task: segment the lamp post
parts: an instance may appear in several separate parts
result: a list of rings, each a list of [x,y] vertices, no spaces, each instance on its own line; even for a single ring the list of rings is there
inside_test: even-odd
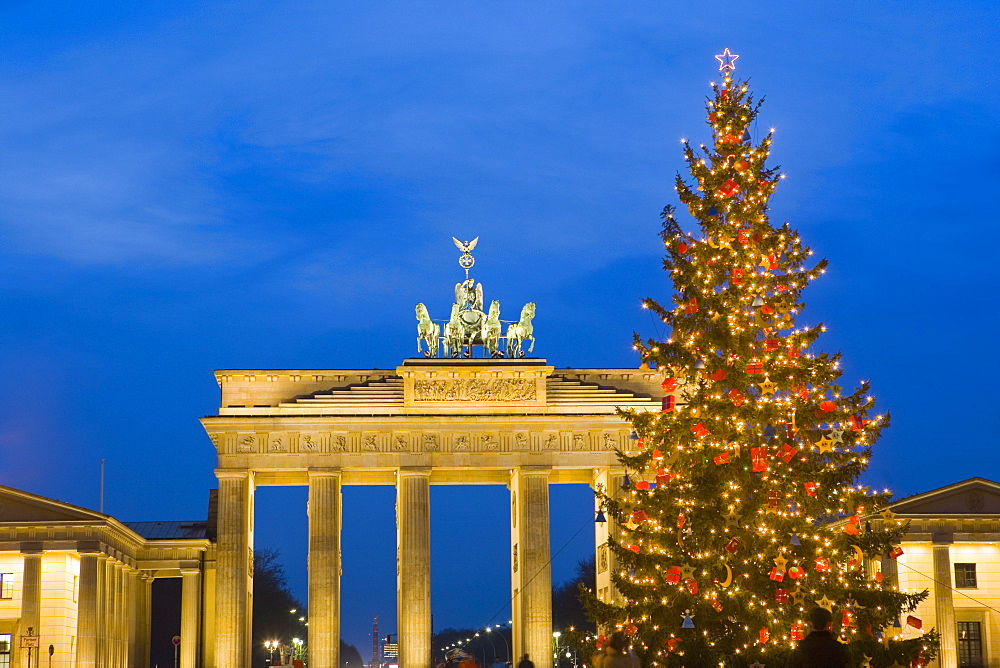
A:
[[[505,625],[496,624],[493,628],[501,629],[498,634],[504,642],[505,650],[505,660],[512,663],[512,658],[511,656],[509,643],[503,633],[502,629],[505,628]],[[491,632],[491,629],[487,627],[487,632]]]
[[[553,660],[554,666],[558,666],[559,662],[559,640],[561,636],[561,632],[557,631],[552,633],[554,641]]]
[[[269,640],[264,643],[269,652],[268,666],[273,665],[273,654],[274,650],[278,647],[279,642],[276,640]]]

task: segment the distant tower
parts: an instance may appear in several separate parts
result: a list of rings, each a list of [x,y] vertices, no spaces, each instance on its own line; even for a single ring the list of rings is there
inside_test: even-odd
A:
[[[378,615],[373,616],[372,647],[372,658],[370,664],[370,668],[381,668],[381,663],[380,658],[381,654],[380,649],[380,640],[378,624]]]

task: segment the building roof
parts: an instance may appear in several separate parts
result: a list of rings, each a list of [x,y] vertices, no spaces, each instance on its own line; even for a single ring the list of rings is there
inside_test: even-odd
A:
[[[186,539],[207,538],[207,522],[203,520],[197,521],[160,521],[122,522],[128,527],[144,538],[152,540],[177,539]]]

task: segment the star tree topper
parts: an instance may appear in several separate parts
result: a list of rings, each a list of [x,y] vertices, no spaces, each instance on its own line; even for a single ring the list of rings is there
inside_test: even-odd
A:
[[[716,55],[715,57],[720,63],[719,72],[730,72],[735,70],[735,61],[740,57],[737,55],[731,54],[728,47],[725,49],[723,54]]]

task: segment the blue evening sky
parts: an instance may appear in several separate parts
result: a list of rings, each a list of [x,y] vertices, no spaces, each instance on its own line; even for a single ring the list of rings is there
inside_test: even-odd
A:
[[[557,366],[635,366],[630,333],[663,334],[638,303],[645,296],[669,300],[670,285],[660,267],[658,212],[674,197],[672,175],[682,167],[679,138],[708,141],[703,104],[724,46],[739,54],[738,70],[766,100],[757,136],[777,127],[773,158],[788,174],[773,201],[773,220],[791,222],[831,269],[806,292],[806,321],[829,325],[819,347],[845,353],[845,385],[870,378],[880,406],[894,416],[864,481],[905,496],[974,476],[998,479],[996,247],[1000,100],[996,80],[1000,13],[991,1],[682,2],[417,2],[224,1],[114,2],[3,2],[0,76],[0,483],[96,509],[100,458],[107,459],[106,511],[124,520],[203,518],[216,460],[196,419],[218,407],[215,368],[392,368],[414,351],[413,303],[425,301],[435,317],[445,317],[459,269],[450,236],[481,238],[474,275],[511,318],[526,300],[538,303],[536,352]],[[506,489],[433,490],[435,628],[506,621],[508,543]],[[389,487],[345,491],[344,636],[368,657],[370,616],[381,614],[383,633],[395,631],[394,495]],[[281,548],[295,592],[305,597],[304,489],[263,489],[258,500],[258,545]],[[586,488],[553,489],[555,578],[565,580],[591,547],[591,509]]]

